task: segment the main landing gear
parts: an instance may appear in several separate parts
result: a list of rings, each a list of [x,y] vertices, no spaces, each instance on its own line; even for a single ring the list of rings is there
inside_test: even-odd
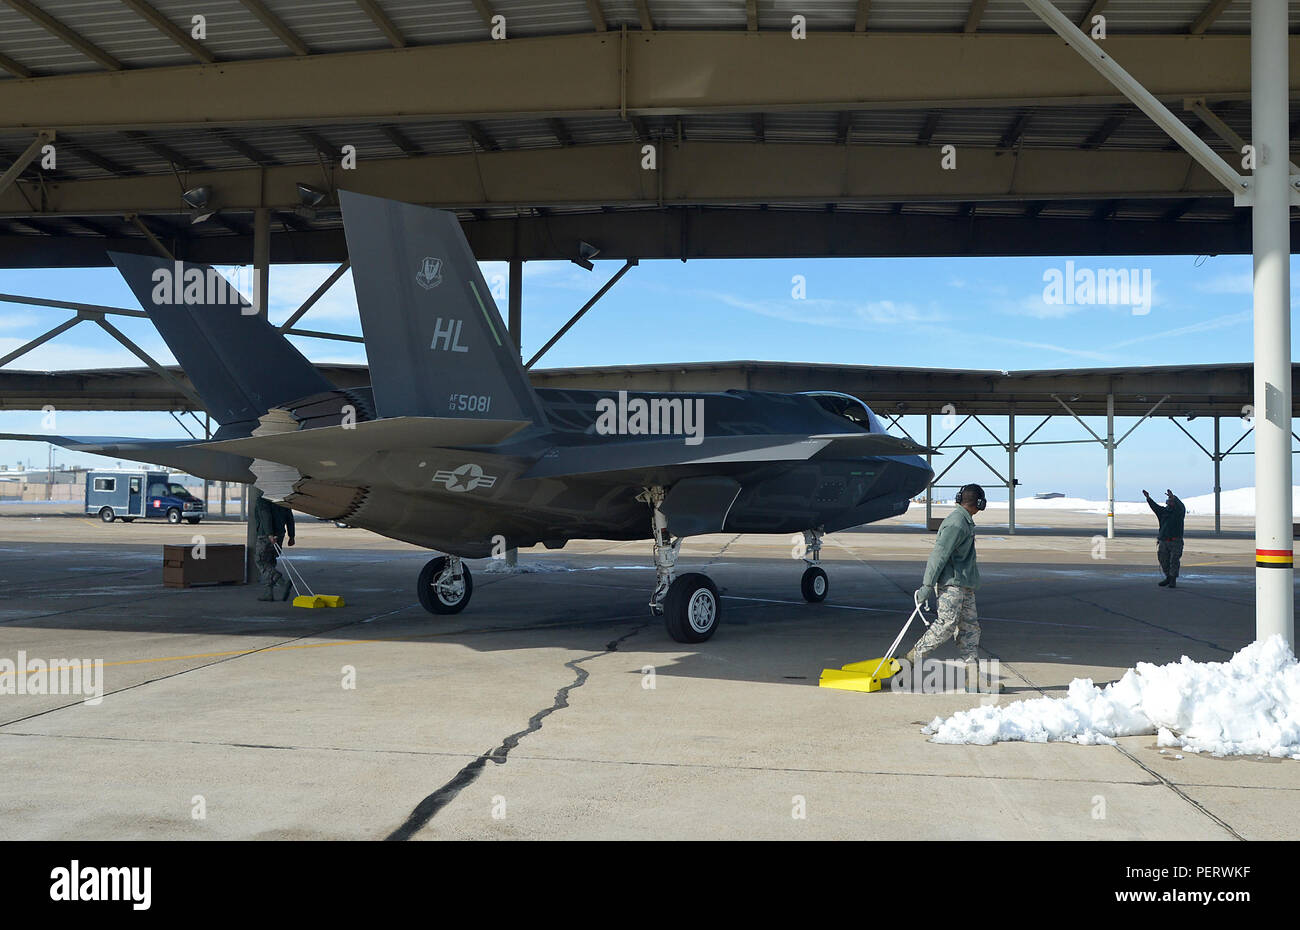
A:
[[[812,603],[818,603],[824,601],[828,593],[829,583],[827,574],[819,565],[822,542],[824,531],[820,529],[804,530],[805,555],[804,560],[808,565],[801,579],[801,591],[805,600]]]
[[[720,617],[720,600],[715,584],[703,573],[687,573],[674,577],[681,538],[673,540],[667,526],[667,518],[661,509],[665,494],[664,487],[655,486],[644,490],[636,499],[651,506],[653,550],[656,573],[656,584],[649,606],[652,614],[663,616],[668,634],[677,642],[698,643],[709,639],[715,631]]]
[[[435,614],[455,614],[464,609],[470,601],[473,589],[472,577],[469,568],[457,555],[437,557],[428,562],[420,573],[417,588],[418,599],[425,610]]]

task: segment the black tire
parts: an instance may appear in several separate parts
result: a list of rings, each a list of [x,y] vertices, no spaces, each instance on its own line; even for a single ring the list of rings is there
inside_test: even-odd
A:
[[[102,522],[107,523],[112,523],[116,518],[112,508],[105,506],[99,511],[98,515]]]
[[[122,522],[129,524],[133,522],[137,518],[131,517],[121,517]]]
[[[187,517],[186,522],[190,524],[198,524],[202,518],[198,517]]]
[[[417,595],[422,606],[430,613],[443,615],[459,613],[469,603],[473,589],[472,577],[468,565],[461,563],[463,588],[458,599],[454,599],[454,593],[437,589],[434,583],[443,570],[447,562],[447,557],[437,557],[428,562],[420,574],[417,586]]]
[[[686,573],[676,578],[671,585],[664,600],[664,617],[666,630],[674,641],[686,643],[698,643],[710,639],[716,630],[720,616],[721,603],[715,585],[707,576],[700,573]]]
[[[181,521],[181,511],[176,508],[169,508],[166,513],[166,519],[169,524],[179,524]]]
[[[805,600],[812,603],[818,603],[824,601],[828,593],[829,587],[828,577],[825,571],[817,566],[810,566],[803,574],[801,581],[801,591]]]

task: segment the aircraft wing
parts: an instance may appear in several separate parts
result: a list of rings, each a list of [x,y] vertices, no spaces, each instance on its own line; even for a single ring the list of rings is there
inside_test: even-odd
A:
[[[309,473],[321,466],[346,468],[377,452],[411,452],[436,448],[464,448],[495,445],[532,424],[524,420],[492,420],[426,417],[396,417],[371,421],[363,421],[348,427],[340,426],[324,427],[212,442],[202,445],[223,452],[287,465]]]
[[[215,442],[171,439],[147,439],[127,437],[79,437],[44,434],[18,434],[2,433],[0,440],[31,441],[52,443],[73,451],[95,454],[147,464],[163,465],[180,469],[197,477],[219,481],[250,482],[254,480],[249,468],[249,458],[214,448]]]
[[[711,437],[696,445],[687,445],[681,437],[639,441],[622,441],[612,436],[608,444],[559,447],[547,453],[521,477],[528,478],[555,477],[611,472],[638,471],[676,466],[743,465],[767,462],[801,461],[824,455],[846,455],[858,457],[914,455],[932,451],[907,439],[876,433],[847,433],[808,435],[756,435]]]

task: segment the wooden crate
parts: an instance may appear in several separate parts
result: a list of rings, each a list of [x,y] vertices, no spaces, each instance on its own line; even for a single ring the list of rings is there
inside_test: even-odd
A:
[[[203,558],[196,558],[196,545],[163,545],[163,584],[169,587],[187,587],[198,584],[213,584],[244,583],[245,546],[236,544],[206,544],[203,548]]]

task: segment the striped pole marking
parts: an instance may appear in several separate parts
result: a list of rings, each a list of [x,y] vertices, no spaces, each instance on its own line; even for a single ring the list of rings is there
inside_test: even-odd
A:
[[[1294,569],[1294,559],[1293,550],[1256,549],[1256,566],[1261,567]]]

